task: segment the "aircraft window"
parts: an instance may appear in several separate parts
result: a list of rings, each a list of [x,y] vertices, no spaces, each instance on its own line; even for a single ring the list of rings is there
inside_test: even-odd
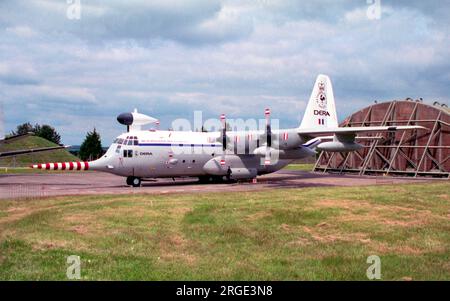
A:
[[[127,145],[128,141],[128,139],[125,139],[123,144],[126,145]]]
[[[114,138],[113,144],[118,142],[118,141],[117,137],[115,140]]]
[[[128,145],[133,145],[133,140],[128,140],[127,146]]]
[[[183,160],[182,163],[185,163],[186,161],[187,160]]]
[[[134,145],[138,145],[138,140],[134,140]]]
[[[127,153],[128,155],[127,151],[128,150],[123,150],[123,157],[127,157]]]
[[[131,157],[129,158],[133,157],[133,151],[132,150],[128,150],[128,157]]]
[[[192,159],[192,163],[195,163],[197,161],[193,160]]]
[[[120,144],[122,144],[124,140],[124,139],[119,138],[118,140],[117,138],[117,143]]]
[[[121,145],[118,145],[116,149],[116,153],[120,153]]]

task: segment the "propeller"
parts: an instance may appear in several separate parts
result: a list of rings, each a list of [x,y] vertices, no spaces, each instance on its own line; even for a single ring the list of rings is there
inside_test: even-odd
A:
[[[222,125],[222,156],[220,161],[220,165],[223,166],[225,166],[225,157],[227,146],[226,126],[226,118],[225,114],[221,114],[220,118]]]
[[[264,165],[270,165],[271,163],[271,156],[270,151],[272,144],[272,134],[270,120],[270,113],[271,113],[269,108],[266,108],[265,111],[266,125],[266,129],[265,133],[266,137],[266,152],[265,156]]]

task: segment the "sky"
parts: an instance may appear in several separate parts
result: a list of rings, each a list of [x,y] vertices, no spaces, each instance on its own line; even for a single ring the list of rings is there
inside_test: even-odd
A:
[[[23,122],[50,124],[61,134],[63,144],[79,145],[88,131],[96,127],[105,146],[126,129],[115,120],[117,115],[135,109],[161,120],[161,129],[168,129],[174,119],[181,118],[193,119],[194,111],[201,109],[204,119],[216,118],[223,112],[230,118],[263,118],[266,106],[272,109],[272,118],[279,118],[281,127],[297,127],[300,123],[317,74],[327,74],[332,79],[339,120],[377,101],[422,97],[427,104],[435,101],[450,104],[450,1],[386,0],[333,0],[311,1],[277,0],[165,0],[155,1],[133,0],[0,0],[0,104],[3,109],[4,127],[7,133]]]

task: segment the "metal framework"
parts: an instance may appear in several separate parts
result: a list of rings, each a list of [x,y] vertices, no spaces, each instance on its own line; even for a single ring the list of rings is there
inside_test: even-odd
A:
[[[378,139],[368,139],[357,141],[365,147],[357,151],[345,153],[336,153],[322,152],[316,162],[314,170],[318,172],[351,173],[362,175],[396,175],[417,177],[422,176],[445,177],[450,178],[450,110],[444,105],[427,105],[418,100],[406,100],[381,103],[367,107],[351,115],[340,126],[373,126],[406,125],[420,125],[425,127],[429,130],[420,130],[386,133],[372,135]]]

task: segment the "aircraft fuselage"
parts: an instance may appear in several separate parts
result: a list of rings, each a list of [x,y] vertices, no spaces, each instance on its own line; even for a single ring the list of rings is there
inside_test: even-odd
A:
[[[177,177],[183,176],[190,177],[198,177],[211,175],[216,176],[227,175],[231,170],[235,178],[251,178],[257,175],[274,172],[282,168],[295,159],[299,159],[314,154],[309,148],[305,147],[301,150],[302,139],[292,130],[286,130],[274,131],[274,141],[280,149],[286,148],[285,152],[279,153],[270,165],[264,165],[263,156],[254,155],[258,148],[265,148],[265,142],[258,140],[262,132],[230,132],[226,135],[231,142],[226,152],[225,167],[219,165],[220,160],[223,156],[222,144],[217,141],[220,136],[220,132],[212,132],[208,133],[198,132],[163,131],[138,131],[125,133],[117,137],[104,156],[97,160],[90,163],[92,169],[100,170],[122,176],[146,178]],[[292,144],[298,145],[298,150],[292,151]]]

